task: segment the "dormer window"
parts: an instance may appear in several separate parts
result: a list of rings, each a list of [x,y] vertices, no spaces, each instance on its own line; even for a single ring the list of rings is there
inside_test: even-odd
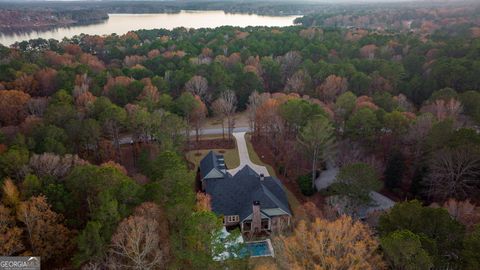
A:
[[[239,216],[237,215],[233,215],[229,216],[225,216],[225,222],[228,223],[234,223],[239,222]]]

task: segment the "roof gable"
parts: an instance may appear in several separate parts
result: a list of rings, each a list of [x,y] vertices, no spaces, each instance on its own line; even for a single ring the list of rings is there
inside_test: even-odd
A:
[[[226,167],[225,165],[223,156],[215,154],[212,150],[200,161],[199,169],[203,179],[214,178],[221,178],[225,177],[226,171]]]
[[[223,178],[224,176],[224,174],[217,169],[215,168],[211,170],[208,174],[203,177],[204,179],[217,178]]]

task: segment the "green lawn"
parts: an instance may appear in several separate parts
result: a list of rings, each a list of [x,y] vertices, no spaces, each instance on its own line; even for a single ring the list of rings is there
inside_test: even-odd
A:
[[[238,167],[240,165],[239,156],[237,148],[233,148],[235,149],[210,149],[213,151],[220,154],[223,154],[227,168],[229,168],[229,169]],[[198,168],[200,162],[210,150],[194,150],[186,153],[186,159],[191,162],[195,165],[195,168]]]

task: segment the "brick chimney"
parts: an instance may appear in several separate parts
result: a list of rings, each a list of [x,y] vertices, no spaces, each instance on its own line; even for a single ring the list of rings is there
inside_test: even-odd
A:
[[[261,221],[260,202],[258,201],[254,201],[253,204],[252,209],[253,207],[252,218],[252,233],[259,233],[261,230]]]

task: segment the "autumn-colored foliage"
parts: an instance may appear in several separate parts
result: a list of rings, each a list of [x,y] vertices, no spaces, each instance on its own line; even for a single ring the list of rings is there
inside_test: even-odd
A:
[[[372,59],[375,58],[375,53],[377,49],[377,46],[373,44],[363,46],[360,50],[360,55],[364,58]]]
[[[33,75],[23,74],[22,75],[17,77],[12,83],[12,87],[11,88],[20,90],[27,93],[31,95],[33,95],[37,94],[39,87],[39,83],[35,79]]]
[[[456,219],[459,222],[465,225],[468,230],[473,230],[477,224],[480,224],[480,207],[470,202],[470,200],[460,201],[453,199],[449,199],[444,203],[442,207],[448,211],[452,218]],[[433,203],[431,207],[439,207],[438,204]]]
[[[0,204],[0,254],[3,256],[8,256],[13,255],[25,249],[25,247],[22,241],[23,229],[19,228],[16,224],[15,217],[10,209]]]
[[[114,161],[109,161],[101,164],[101,166],[105,167],[109,167],[114,168],[126,175],[128,174],[127,170],[123,166],[119,164]]]
[[[336,98],[338,96],[346,91],[348,86],[347,81],[347,79],[339,76],[333,75],[329,75],[325,80],[317,89],[317,93],[321,99],[325,102],[333,102]]]
[[[65,54],[61,55],[55,52],[51,51],[44,51],[44,56],[47,62],[48,63],[54,67],[69,66],[73,65],[74,60],[73,56],[69,54]]]
[[[255,122],[255,128],[256,134],[260,135],[269,131],[273,129],[278,121],[280,121],[277,111],[279,104],[278,100],[270,98],[263,102],[261,106],[257,109],[256,113]]]
[[[13,90],[0,90],[0,125],[11,125],[20,124],[24,120],[27,115],[27,105],[31,96],[21,91]]]
[[[50,68],[46,68],[37,72],[34,77],[35,79],[38,83],[38,91],[33,92],[35,93],[29,93],[33,96],[51,96],[57,89],[57,80],[56,82],[58,72],[54,69]]]
[[[353,270],[378,269],[385,269],[385,265],[381,257],[378,253],[379,242],[373,235],[368,226],[351,218],[346,216],[342,216],[336,220],[330,221],[317,218],[314,222],[302,221],[299,222],[292,235],[288,236],[280,236],[274,239],[274,244],[276,248],[276,257],[279,263],[279,269],[305,270],[324,269],[349,269]]]
[[[16,208],[20,202],[20,194],[17,188],[13,182],[11,178],[7,178],[3,180],[3,185],[2,189],[3,193],[2,199],[2,203],[6,206],[16,209]]]
[[[64,46],[63,48],[66,53],[73,55],[78,55],[82,53],[82,50],[79,45],[74,44],[70,43],[69,43],[65,45]]]
[[[200,192],[197,192],[196,197],[196,209],[194,209],[198,212],[203,211],[211,211],[211,198],[208,194]]]
[[[119,76],[117,77],[109,77],[104,87],[104,93],[108,94],[111,89],[115,86],[121,86],[125,87],[129,85],[133,80],[134,79],[124,76]]]
[[[72,251],[73,245],[72,246],[73,237],[72,233],[66,226],[62,224],[63,220],[62,216],[52,211],[44,196],[40,196],[38,197],[32,197],[28,200],[20,203],[17,213],[17,218],[24,226],[26,234],[26,242],[29,250],[31,250],[30,254],[34,254],[37,256],[41,256],[43,260],[47,261],[51,259],[55,261],[61,261]]]
[[[147,55],[149,59],[152,59],[160,55],[160,53],[161,55],[160,50],[156,49],[149,51]]]
[[[88,66],[93,70],[96,72],[99,72],[105,69],[105,66],[103,62],[95,56],[87,53],[84,53],[80,56],[79,61],[79,62],[84,64]]]
[[[145,58],[147,57],[136,55],[125,56],[124,62],[125,66],[130,67],[132,67],[138,64],[140,64],[147,59]]]

